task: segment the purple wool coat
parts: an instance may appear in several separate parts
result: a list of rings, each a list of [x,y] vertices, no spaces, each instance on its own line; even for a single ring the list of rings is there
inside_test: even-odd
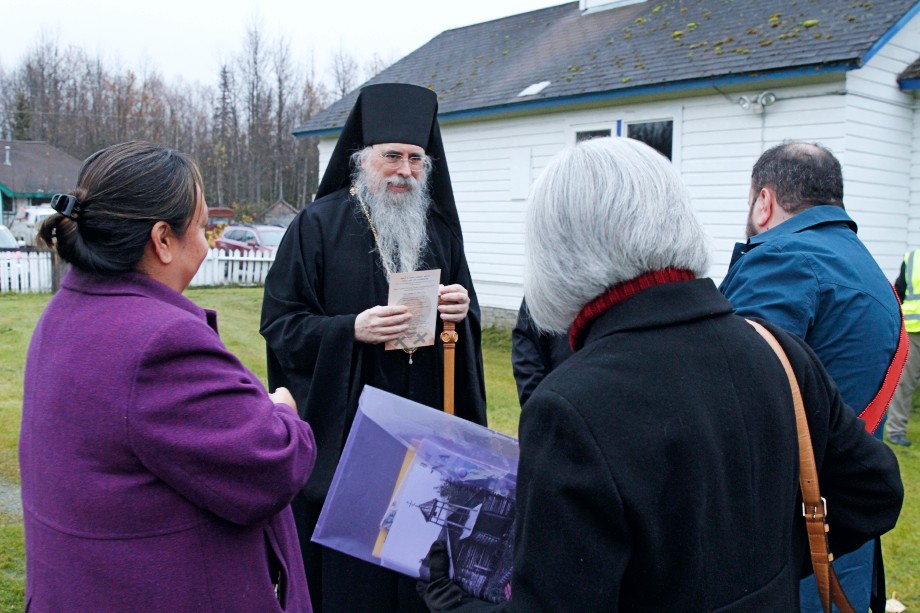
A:
[[[72,269],[40,319],[31,342],[26,363],[22,428],[19,448],[26,541],[26,610],[34,612],[172,611],[257,612],[312,610],[289,501],[306,483],[317,455],[312,430],[287,405],[273,404],[260,381],[225,348],[217,333],[215,316],[159,282],[139,273],[103,278]]]

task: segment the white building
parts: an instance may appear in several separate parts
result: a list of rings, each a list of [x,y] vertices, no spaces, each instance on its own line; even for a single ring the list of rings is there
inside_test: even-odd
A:
[[[9,226],[21,209],[50,202],[54,194],[71,190],[75,185],[81,161],[58,149],[40,141],[12,141],[0,140],[0,224]]]
[[[524,208],[531,183],[552,155],[578,139],[600,134],[638,137],[668,152],[690,188],[694,204],[712,239],[714,257],[710,274],[717,282],[725,275],[734,243],[743,239],[751,167],[763,150],[785,140],[816,141],[832,149],[843,165],[846,209],[859,226],[859,234],[890,279],[895,277],[905,249],[920,246],[920,117],[917,92],[920,88],[920,1],[882,0],[874,2],[801,0],[630,0],[606,3],[583,0],[442,33],[368,82],[409,82],[429,87],[439,93],[439,116],[470,267],[481,304],[492,321],[505,310],[516,311],[522,297]],[[356,90],[295,131],[296,136],[320,136],[320,167],[324,169],[340,129],[357,95]]]

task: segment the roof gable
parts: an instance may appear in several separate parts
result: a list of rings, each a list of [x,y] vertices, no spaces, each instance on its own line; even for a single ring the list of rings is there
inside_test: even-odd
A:
[[[635,93],[643,88],[695,83],[729,77],[756,77],[764,74],[796,71],[846,70],[857,68],[895,26],[920,9],[918,0],[888,0],[879,3],[862,0],[653,0],[603,11],[581,13],[578,1],[444,32],[367,82],[405,82],[424,86],[438,92],[441,117],[482,109],[501,109],[534,102],[586,97],[604,92]],[[332,132],[342,125],[358,94],[356,89],[295,131],[300,136]],[[545,81],[551,82],[535,95],[519,97],[525,87]]]
[[[900,89],[904,91],[920,89],[920,57],[899,74],[897,79]]]
[[[299,211],[282,198],[280,198],[265,209],[262,216],[275,215],[295,214]]]
[[[22,197],[35,197],[50,196],[55,193],[66,192],[74,188],[81,165],[80,160],[44,142],[36,141],[8,141],[0,140],[0,191],[9,196]],[[10,165],[6,164],[6,147],[10,147],[9,152]]]

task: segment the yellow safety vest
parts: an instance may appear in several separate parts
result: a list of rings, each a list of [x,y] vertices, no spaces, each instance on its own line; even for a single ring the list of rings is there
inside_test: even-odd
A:
[[[906,285],[904,299],[902,303],[902,312],[904,316],[905,328],[908,333],[920,333],[920,260],[920,249],[906,253],[904,261],[905,265],[905,279]]]

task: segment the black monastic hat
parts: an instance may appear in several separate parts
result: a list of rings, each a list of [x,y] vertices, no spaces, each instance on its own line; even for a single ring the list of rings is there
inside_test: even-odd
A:
[[[432,160],[432,168],[429,177],[429,190],[433,201],[432,212],[442,218],[456,236],[462,236],[437,118],[437,95],[432,90],[415,85],[396,83],[381,83],[362,88],[354,106],[345,123],[316,194],[317,199],[349,186],[351,182],[351,154],[368,146],[381,143],[404,143],[422,147]]]

